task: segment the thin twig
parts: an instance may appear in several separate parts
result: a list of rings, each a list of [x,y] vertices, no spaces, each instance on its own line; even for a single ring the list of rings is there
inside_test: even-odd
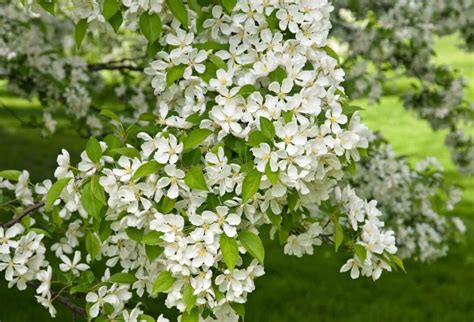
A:
[[[19,222],[25,217],[30,214],[36,211],[42,207],[44,206],[44,202],[42,202],[29,206],[24,210],[16,217],[5,223],[0,223],[0,227],[7,227],[7,228]]]
[[[88,66],[89,70],[93,71],[108,70],[122,70],[139,71],[143,71],[144,67],[139,66],[127,65],[118,65],[98,64],[91,64],[89,65]]]
[[[72,313],[74,317],[76,313],[87,319],[87,315],[85,310],[83,308],[72,302],[67,298],[54,291],[51,291],[51,295],[53,299],[53,300],[57,301],[69,309]],[[37,288],[39,283],[31,281],[26,283],[28,285],[35,288]]]

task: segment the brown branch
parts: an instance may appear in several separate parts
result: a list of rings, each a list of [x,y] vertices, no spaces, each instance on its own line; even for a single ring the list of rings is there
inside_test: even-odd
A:
[[[19,222],[25,217],[30,214],[36,211],[42,207],[44,206],[44,202],[42,202],[29,206],[25,209],[16,217],[5,223],[0,223],[0,227],[7,227],[7,228]]]
[[[85,319],[87,319],[87,315],[85,310],[83,308],[72,302],[67,298],[61,295],[57,292],[51,291],[51,296],[54,300],[53,301],[57,300],[60,303],[70,310],[74,318],[76,313],[80,315]],[[28,285],[35,288],[37,288],[39,283],[30,281],[31,282],[27,282],[27,286]]]
[[[92,64],[88,65],[89,70],[91,71],[112,70],[116,70],[123,71],[121,70],[139,71],[143,71],[145,67],[140,66],[128,65],[113,65],[107,64],[100,63],[96,64]]]

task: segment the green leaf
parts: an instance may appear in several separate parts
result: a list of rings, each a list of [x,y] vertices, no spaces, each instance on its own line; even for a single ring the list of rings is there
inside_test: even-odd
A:
[[[129,284],[133,284],[137,279],[133,274],[121,272],[113,275],[107,280],[112,283]]]
[[[221,58],[214,54],[210,54],[212,55],[209,55],[208,59],[213,62],[215,66],[220,69],[227,70],[227,65],[224,60],[221,59]]]
[[[173,67],[169,69],[166,76],[166,80],[167,86],[171,86],[175,81],[180,79],[183,75],[186,68],[186,65],[181,64]]]
[[[199,310],[196,308],[189,312],[184,312],[181,317],[181,322],[199,322]]]
[[[193,189],[208,190],[208,187],[206,183],[202,169],[198,166],[193,166],[187,173],[184,179],[185,184],[190,188]]]
[[[247,230],[243,230],[238,233],[239,240],[249,253],[255,258],[263,265],[264,265],[265,250],[262,242],[259,236]]]
[[[250,133],[248,140],[248,142],[247,142],[250,146],[255,147],[259,146],[259,145],[267,140],[262,131],[254,131]]]
[[[152,160],[141,165],[135,172],[132,177],[132,180],[136,180],[150,175],[154,173],[157,173],[159,169],[160,169],[164,166],[153,160]]]
[[[192,131],[182,140],[183,144],[183,151],[186,152],[193,150],[195,148],[202,142],[210,135],[214,132],[208,129],[197,129]]]
[[[98,164],[102,155],[102,150],[99,141],[94,137],[90,137],[86,146],[86,151],[87,155],[91,161]]]
[[[260,183],[261,183],[262,173],[255,169],[254,169],[248,173],[245,178],[243,182],[242,191],[242,202],[245,203],[253,197],[259,189]]]
[[[148,12],[144,12],[139,19],[139,26],[142,33],[145,36],[149,43],[154,43],[160,36],[162,28],[162,24],[161,19],[158,14],[149,14]]]
[[[176,199],[171,199],[164,195],[160,201],[158,210],[159,209],[163,214],[167,214],[169,213],[173,210],[176,203]]]
[[[269,77],[270,81],[275,82],[275,81],[281,84],[282,82],[287,76],[286,70],[279,66],[275,70],[270,73],[268,77]]]
[[[172,276],[171,272],[166,271],[162,271],[158,276],[154,282],[152,288],[152,294],[157,294],[161,292],[165,292],[172,287],[176,280],[177,279]]]
[[[51,187],[46,195],[45,204],[45,210],[50,210],[54,203],[60,195],[64,188],[72,178],[71,177],[67,177],[57,180]]]
[[[109,23],[112,27],[113,29],[116,34],[123,22],[123,17],[121,12],[119,10],[116,14],[109,19]]]
[[[37,3],[46,11],[53,15],[55,14],[55,4],[54,0],[38,0]]]
[[[270,140],[273,140],[276,132],[273,123],[268,119],[264,117],[260,117],[260,128],[263,135]]]
[[[141,240],[142,243],[146,245],[154,245],[152,246],[159,245],[162,241],[161,236],[164,235],[160,232],[154,231],[150,231],[150,232],[143,236],[143,237]]]
[[[360,111],[364,110],[363,108],[356,106],[347,106],[343,107],[343,112],[348,115],[350,115],[358,111]]]
[[[101,248],[101,242],[99,238],[96,233],[90,232],[89,232],[86,237],[85,244],[87,252],[90,254],[92,259],[94,259],[100,254]]]
[[[340,61],[339,57],[335,51],[331,48],[329,46],[325,46],[325,47],[320,48],[323,49],[328,55],[336,60],[339,65]]]
[[[104,0],[103,10],[102,13],[106,20],[108,20],[111,18],[119,11],[120,7],[120,3],[116,0]]]
[[[406,273],[406,272],[403,261],[397,256],[393,254],[389,254],[389,256],[392,262],[400,268]]]
[[[257,91],[256,87],[252,85],[248,84],[243,86],[242,86],[238,94],[242,95],[245,99],[246,98],[251,94]]]
[[[367,256],[367,252],[365,248],[365,247],[361,246],[363,245],[356,244],[355,243],[354,248],[355,252],[357,256],[363,264]]]
[[[160,256],[163,251],[162,247],[150,245],[145,245],[145,248],[146,254],[149,260],[152,261],[158,257],[159,256]]]
[[[279,181],[279,176],[280,172],[279,171],[275,172],[272,172],[269,164],[267,164],[265,169],[265,173],[270,182],[274,185],[278,183]]]
[[[228,13],[231,13],[235,6],[236,6],[237,2],[237,0],[223,0],[221,1],[224,8]]]
[[[245,308],[244,304],[240,303],[235,303],[235,302],[230,304],[232,308],[242,319],[243,322],[245,318]]]
[[[178,21],[180,21],[183,26],[186,27],[188,26],[188,16],[187,9],[182,0],[166,0],[166,3],[168,7]]]
[[[118,154],[126,156],[130,158],[135,158],[140,159],[140,154],[138,150],[132,147],[124,147],[120,148],[116,148],[112,149],[111,150],[110,152],[114,154]]]
[[[141,242],[143,237],[143,230],[141,230],[135,227],[129,227],[124,230],[129,238],[137,242]]]
[[[81,19],[77,24],[75,27],[74,35],[77,49],[78,48],[80,48],[83,41],[87,32],[88,26],[88,24],[87,19]]]
[[[356,164],[357,163],[354,162],[350,163],[347,167],[347,171],[353,176],[357,175],[356,174]]]
[[[209,42],[193,44],[193,47],[198,49],[211,50],[222,50],[227,49],[227,46],[225,44],[221,44],[217,42],[209,41]]]
[[[100,217],[101,211],[104,205],[106,205],[105,194],[103,187],[99,183],[99,177],[93,176],[90,181],[83,186],[82,191],[81,198],[81,202],[83,206],[87,213],[96,218]]]
[[[333,237],[335,245],[335,247],[336,253],[342,243],[344,238],[344,234],[343,229],[339,222],[337,218],[334,218],[333,221]]]
[[[0,171],[0,177],[9,180],[14,181],[18,181],[19,177],[21,174],[21,172],[17,170],[3,170],[5,171]]]
[[[155,320],[152,316],[144,314],[141,314],[140,316],[139,314],[138,321],[143,322],[143,321],[148,322],[155,322]]]
[[[223,233],[220,237],[220,246],[222,253],[224,261],[228,269],[232,272],[234,269],[237,262],[239,256],[239,252],[237,242],[235,238],[230,237]]]
[[[194,290],[193,288],[189,283],[185,288],[183,292],[183,302],[186,308],[186,310],[188,313],[192,310],[196,303],[197,297],[198,296],[194,295]]]
[[[107,109],[103,109],[99,114],[107,117],[118,122],[119,123],[121,123],[121,121],[117,114],[112,111]]]
[[[280,228],[282,221],[282,216],[280,215],[274,214],[272,210],[270,209],[268,209],[266,213],[272,223],[272,224],[278,228]]]

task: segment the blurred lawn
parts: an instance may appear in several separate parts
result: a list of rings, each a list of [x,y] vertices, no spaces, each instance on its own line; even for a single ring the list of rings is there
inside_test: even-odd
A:
[[[367,106],[362,115],[371,129],[380,130],[393,145],[397,152],[408,156],[412,162],[430,155],[438,158],[445,168],[450,182],[463,185],[466,189],[463,200],[454,213],[462,217],[468,227],[466,243],[452,247],[448,257],[431,264],[420,264],[409,261],[405,264],[409,274],[397,273],[385,274],[375,283],[368,279],[351,280],[348,274],[337,273],[345,260],[346,254],[334,254],[332,248],[317,248],[313,256],[300,259],[283,255],[281,249],[271,242],[266,244],[266,275],[257,280],[257,290],[248,298],[246,322],[304,322],[341,321],[348,322],[434,321],[453,322],[474,320],[474,203],[474,177],[463,177],[457,174],[443,143],[445,132],[434,133],[426,122],[418,120],[413,115],[402,108],[396,97],[385,97],[378,106]],[[24,129],[7,112],[0,110],[0,169],[13,168],[30,170],[35,181],[51,177],[55,167],[55,156],[63,147],[68,149],[76,160],[85,141],[70,131],[64,130],[50,138],[41,139],[38,130]],[[22,293],[7,290],[4,282],[0,282],[0,297],[2,305],[0,312],[0,322],[50,321],[48,314],[34,301],[32,292]],[[469,55],[457,49],[458,38],[450,37],[440,40],[438,46],[439,61],[459,69],[469,82],[468,99],[474,101],[474,55]],[[12,107],[24,118],[39,113],[37,106],[9,97],[0,92],[0,102]],[[57,321],[70,321],[70,315],[61,311]],[[366,106],[362,100],[359,105]]]

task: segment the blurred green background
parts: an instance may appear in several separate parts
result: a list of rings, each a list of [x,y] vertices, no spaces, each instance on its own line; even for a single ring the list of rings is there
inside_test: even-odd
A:
[[[408,80],[396,83],[396,90],[391,89],[395,96],[385,96],[378,105],[370,106],[364,100],[356,103],[366,109],[362,116],[371,129],[381,131],[399,154],[408,156],[411,163],[429,156],[436,156],[445,168],[448,181],[466,187],[463,199],[453,212],[464,220],[468,229],[465,243],[453,246],[448,257],[431,264],[423,264],[409,261],[405,263],[408,273],[384,273],[381,279],[375,283],[369,279],[350,280],[349,274],[338,273],[339,269],[345,261],[347,254],[334,254],[333,248],[315,248],[315,255],[300,259],[283,255],[282,250],[274,243],[266,242],[266,275],[257,280],[257,290],[250,295],[246,308],[246,322],[311,322],[334,321],[355,322],[428,321],[453,322],[474,320],[474,210],[474,178],[457,174],[443,143],[446,132],[433,132],[425,121],[417,120],[413,114],[403,109],[396,95],[409,85]],[[52,177],[56,164],[56,156],[63,147],[71,152],[73,162],[77,161],[79,153],[84,146],[85,141],[72,131],[62,129],[52,137],[42,139],[39,129],[22,128],[19,121],[7,111],[0,108],[0,169],[29,169],[34,181]],[[35,300],[32,291],[20,292],[8,289],[2,275],[0,286],[0,322],[52,321],[47,313]],[[448,37],[437,41],[438,62],[447,64],[459,70],[469,82],[468,99],[474,102],[474,55],[458,50],[459,40],[455,37]],[[25,120],[34,115],[40,115],[39,106],[10,96],[4,91],[0,91],[0,101]],[[71,316],[58,305],[59,313],[57,321],[71,321]]]

